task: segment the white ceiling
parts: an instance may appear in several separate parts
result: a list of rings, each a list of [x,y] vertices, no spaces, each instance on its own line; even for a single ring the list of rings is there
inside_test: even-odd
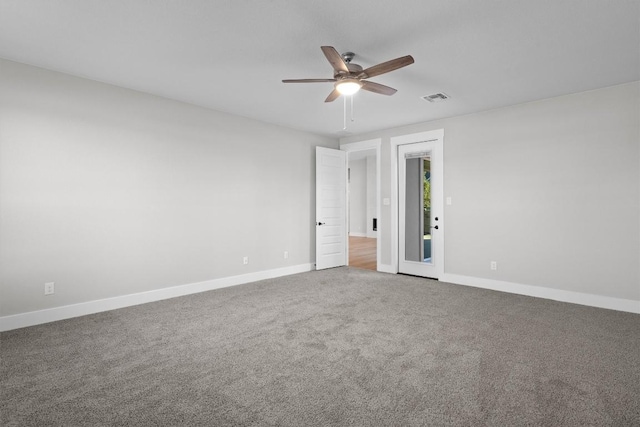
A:
[[[288,127],[336,137],[436,119],[640,80],[640,0],[400,0],[396,1],[346,0],[301,1],[291,0],[0,0],[0,57],[142,91]],[[331,83],[303,84],[282,84],[284,78],[332,78],[332,71],[319,46],[332,45],[340,52],[353,51],[358,56],[352,61],[366,67],[407,54],[414,56],[415,64],[370,80],[399,89],[391,98],[363,91],[355,96],[355,121],[343,132],[343,100],[325,104],[324,100],[332,88]],[[443,91],[452,97],[443,103],[427,103],[419,97]]]

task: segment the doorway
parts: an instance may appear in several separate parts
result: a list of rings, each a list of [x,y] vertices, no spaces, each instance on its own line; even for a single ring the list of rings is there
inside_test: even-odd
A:
[[[342,145],[341,150],[347,151],[347,209],[348,265],[352,267],[368,269],[375,271],[379,270],[380,248],[378,243],[380,210],[380,157],[379,152],[380,140],[374,140]]]

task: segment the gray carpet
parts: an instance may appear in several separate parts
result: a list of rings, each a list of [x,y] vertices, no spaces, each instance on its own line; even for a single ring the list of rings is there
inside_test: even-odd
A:
[[[354,425],[361,426],[521,426],[640,425],[640,316],[630,314],[447,284],[414,277],[388,275],[364,270],[341,268],[274,279],[7,332],[1,334],[1,425],[6,426],[91,426],[134,425],[243,426],[247,425],[300,426]]]

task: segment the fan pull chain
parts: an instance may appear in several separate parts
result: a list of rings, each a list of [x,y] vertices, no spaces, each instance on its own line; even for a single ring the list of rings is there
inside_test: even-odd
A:
[[[343,95],[343,130],[347,130],[347,96]],[[355,122],[354,111],[354,97],[355,96],[352,95],[348,96],[350,99],[350,120],[351,122]]]
[[[354,95],[352,95],[350,96],[351,100],[351,122],[353,122],[355,121],[354,116]]]
[[[347,113],[346,100],[346,96],[343,96],[343,130],[346,130],[347,128]]]

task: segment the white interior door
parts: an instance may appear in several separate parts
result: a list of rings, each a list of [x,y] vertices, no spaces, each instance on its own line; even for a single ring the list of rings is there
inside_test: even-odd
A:
[[[398,145],[398,268],[398,272],[437,279],[442,275],[444,268],[443,189],[443,168],[442,147],[437,141]]]
[[[346,152],[322,147],[316,147],[316,270],[346,265]]]

